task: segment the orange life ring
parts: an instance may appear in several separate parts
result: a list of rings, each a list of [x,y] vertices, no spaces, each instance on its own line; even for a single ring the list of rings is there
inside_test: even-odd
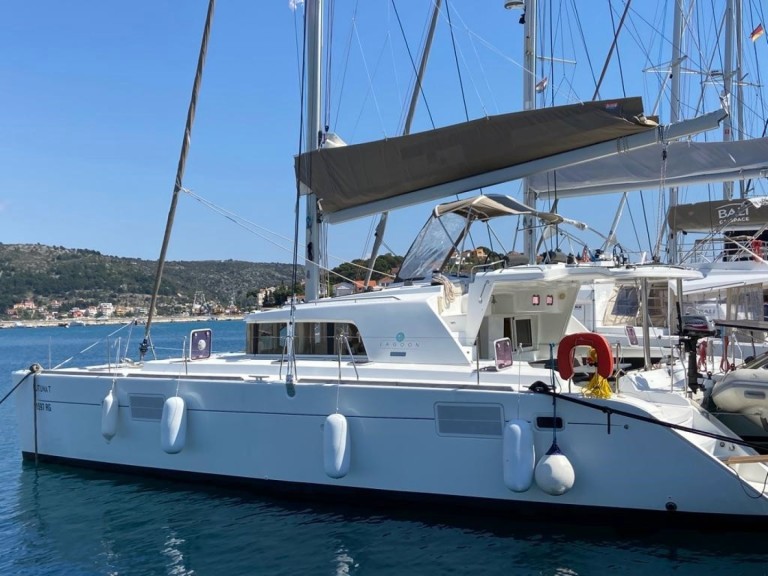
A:
[[[569,379],[574,375],[573,362],[573,351],[578,346],[589,346],[595,349],[598,358],[597,367],[597,372],[602,376],[606,378],[610,377],[614,369],[613,355],[608,341],[600,334],[589,332],[567,335],[562,338],[558,346],[557,357],[558,372],[563,379]]]

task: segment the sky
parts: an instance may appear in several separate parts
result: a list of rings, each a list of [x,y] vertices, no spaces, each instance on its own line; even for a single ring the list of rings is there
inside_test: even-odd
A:
[[[98,250],[101,254],[157,260],[168,215],[208,0],[135,0],[128,2],[38,0],[5,4],[0,23],[0,243],[33,243]],[[300,146],[302,5],[293,9],[287,0],[218,0],[183,184],[204,202],[185,194],[180,197],[167,258],[173,260],[292,261],[296,198],[293,158]],[[431,0],[335,0],[325,122],[347,142],[356,143],[401,134],[413,76],[407,50],[417,59],[432,5]],[[424,97],[417,106],[412,132],[521,109],[523,66],[521,12],[504,9],[502,0],[445,0],[424,82]],[[590,101],[624,5],[619,0],[587,2],[547,2],[541,17],[554,33],[540,38],[557,58],[578,60],[575,65],[543,60],[536,77],[552,76],[538,106]],[[632,11],[601,88],[600,97],[643,96],[647,113],[668,114],[664,96],[658,97],[663,75],[642,70],[670,59],[671,2],[642,2],[642,12]],[[367,257],[376,218],[367,218],[330,228],[328,249],[331,268],[348,259]],[[662,202],[658,190],[630,197],[630,215],[624,214],[624,244],[647,249]],[[404,254],[433,205],[420,205],[391,214],[383,250]],[[559,211],[606,233],[619,198],[604,196],[566,202]],[[486,190],[521,198],[519,181]],[[702,17],[698,27],[701,38],[713,37],[717,24]],[[698,87],[698,80],[687,80],[688,91]]]

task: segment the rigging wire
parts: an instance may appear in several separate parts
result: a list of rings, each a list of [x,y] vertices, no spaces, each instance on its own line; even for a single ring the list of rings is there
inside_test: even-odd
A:
[[[618,38],[623,26],[629,7],[631,4],[631,0],[627,0],[624,11],[621,18],[617,30],[613,20],[613,11],[611,5],[611,0],[608,0],[609,6],[609,10],[614,30],[614,37],[598,81],[592,100],[596,100],[599,95],[600,88],[607,72],[608,66],[612,57],[613,51],[617,48]]]
[[[333,52],[329,49],[326,56],[324,78],[324,87],[325,95],[323,99],[324,108],[322,125],[325,132],[329,131],[332,85],[333,75],[332,77]],[[335,0],[325,0],[326,6],[327,21],[324,26],[325,40],[325,46],[333,46],[333,34],[335,18]]]
[[[295,180],[296,192],[294,211],[294,236],[292,262],[290,313],[286,329],[287,365],[286,383],[289,395],[295,394],[294,383],[294,369],[295,359],[293,345],[293,336],[295,321],[296,294],[298,271],[298,255],[300,220],[299,215],[300,211],[301,189],[300,179],[298,175],[302,170],[302,153],[304,149],[304,114],[305,110],[304,101],[307,97],[306,90],[306,74],[308,13],[305,8],[303,22],[303,45],[301,63],[300,104],[298,151],[299,170]],[[311,156],[307,156],[307,162],[311,161]]]
[[[388,137],[380,106],[376,97],[376,92],[373,88],[373,78],[376,74],[372,75],[368,65],[368,61],[365,57],[362,43],[360,37],[356,21],[353,21],[353,27],[354,37],[361,55],[364,70],[366,75],[367,83],[367,88],[365,96],[363,100],[357,120],[358,124],[364,113],[364,107],[370,94],[371,99],[372,99],[383,137]],[[382,45],[382,49],[377,58],[374,72],[378,69],[384,53],[385,48]]]
[[[419,82],[418,89],[421,95],[432,129],[435,125],[430,108],[423,90],[423,87],[419,80],[419,76],[414,58],[409,44],[407,41],[402,22],[394,0],[391,0],[392,5],[398,25],[404,40],[405,46],[409,59],[412,68],[415,76],[415,82]]]
[[[522,69],[522,67],[519,63],[503,54],[495,47],[469,29],[454,4],[452,13],[463,25],[462,31],[466,36],[472,49],[474,56],[474,62],[471,66],[462,51],[460,45],[457,45],[458,54],[467,73],[467,77],[473,88],[484,116],[489,116],[488,108],[471,71],[475,68],[479,68],[483,73],[481,75],[484,81],[484,87],[489,92],[489,97],[493,104],[493,108],[497,114],[500,109],[488,80],[489,75],[484,73],[484,69],[480,55],[478,51],[478,43],[496,55]],[[447,24],[452,28],[459,28],[452,21]]]
[[[618,31],[616,29],[614,19],[614,15],[610,0],[609,1],[609,10],[611,17],[612,26],[617,39],[623,25],[625,16],[629,9],[632,0],[627,0],[624,13],[620,22]],[[618,64],[618,68],[622,89],[623,96],[626,97],[626,90],[625,81],[623,73],[623,67],[621,61],[620,47],[617,42],[616,47],[616,56]]]
[[[580,37],[582,42],[582,46],[586,55],[587,60],[590,73],[592,77],[595,89],[598,85],[593,64],[589,55],[590,54],[579,14],[578,8],[576,4],[576,0],[572,0],[572,4],[576,22]]]
[[[350,28],[349,36],[346,44],[344,66],[342,76],[340,81],[339,98],[338,97],[339,103],[336,108],[336,119],[333,125],[338,125],[338,116],[342,108],[341,103],[343,99],[344,91],[346,84],[346,74],[349,69],[349,61],[351,54],[352,39],[356,28],[357,14],[357,10],[359,6],[359,2],[356,2],[354,6],[352,20],[352,25]]]
[[[644,218],[648,244],[649,250],[653,259],[655,260],[659,256],[652,251],[654,250],[650,235],[650,229],[648,224],[647,213],[644,197],[644,193],[641,189],[640,196],[643,216]]]
[[[465,92],[457,52],[456,42],[451,17],[450,4],[452,3],[448,0],[446,0],[445,5],[453,51],[454,58],[462,100],[466,120],[469,120],[469,116]]]
[[[205,207],[231,221],[231,222],[279,249],[293,254],[298,241],[297,235],[294,239],[281,235],[242,217],[237,214],[222,207],[218,206],[209,200],[188,189],[184,188],[181,191],[200,203]],[[349,262],[342,258],[329,253],[329,257],[337,261],[360,269],[366,272],[370,270],[367,266],[361,265],[355,262]],[[346,280],[352,281],[331,269],[326,266],[322,266],[324,271],[340,277]],[[390,277],[395,277],[390,274],[373,270],[375,272]],[[269,235],[283,241],[282,244],[269,236]],[[390,252],[395,253],[390,247],[385,245]],[[296,262],[298,266],[298,254],[296,254]]]
[[[549,22],[549,50],[550,54],[549,61],[549,77],[554,86],[554,53],[555,55],[554,45],[555,29],[552,20],[553,9],[552,4],[552,0],[550,0],[548,12]],[[554,98],[554,89],[550,88],[550,105],[554,107],[555,103]],[[542,61],[542,75],[543,77],[544,65]],[[543,99],[546,100],[546,94]]]

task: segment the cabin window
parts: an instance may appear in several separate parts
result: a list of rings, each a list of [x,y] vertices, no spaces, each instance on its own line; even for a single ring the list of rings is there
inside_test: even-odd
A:
[[[633,286],[620,287],[616,297],[613,314],[617,316],[636,316],[639,310],[639,298],[637,289]]]
[[[347,323],[299,322],[295,324],[294,350],[297,355],[318,355],[323,356],[335,355],[349,356],[349,350],[356,356],[366,354],[364,345],[358,329],[355,325]],[[281,354],[285,352],[285,348],[287,329],[286,323],[255,323],[249,325],[248,353],[270,355]]]

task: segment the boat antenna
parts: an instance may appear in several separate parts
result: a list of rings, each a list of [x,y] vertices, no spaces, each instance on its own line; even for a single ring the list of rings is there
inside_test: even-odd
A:
[[[189,107],[175,181],[173,193],[160,255],[158,260],[151,301],[145,326],[144,338],[139,348],[141,361],[149,349],[150,345],[150,332],[163,271],[172,228],[174,220],[179,194],[183,189],[182,184],[186,161],[189,148],[197,101],[207,50],[208,41],[215,8],[216,0],[209,0],[208,10]]]

